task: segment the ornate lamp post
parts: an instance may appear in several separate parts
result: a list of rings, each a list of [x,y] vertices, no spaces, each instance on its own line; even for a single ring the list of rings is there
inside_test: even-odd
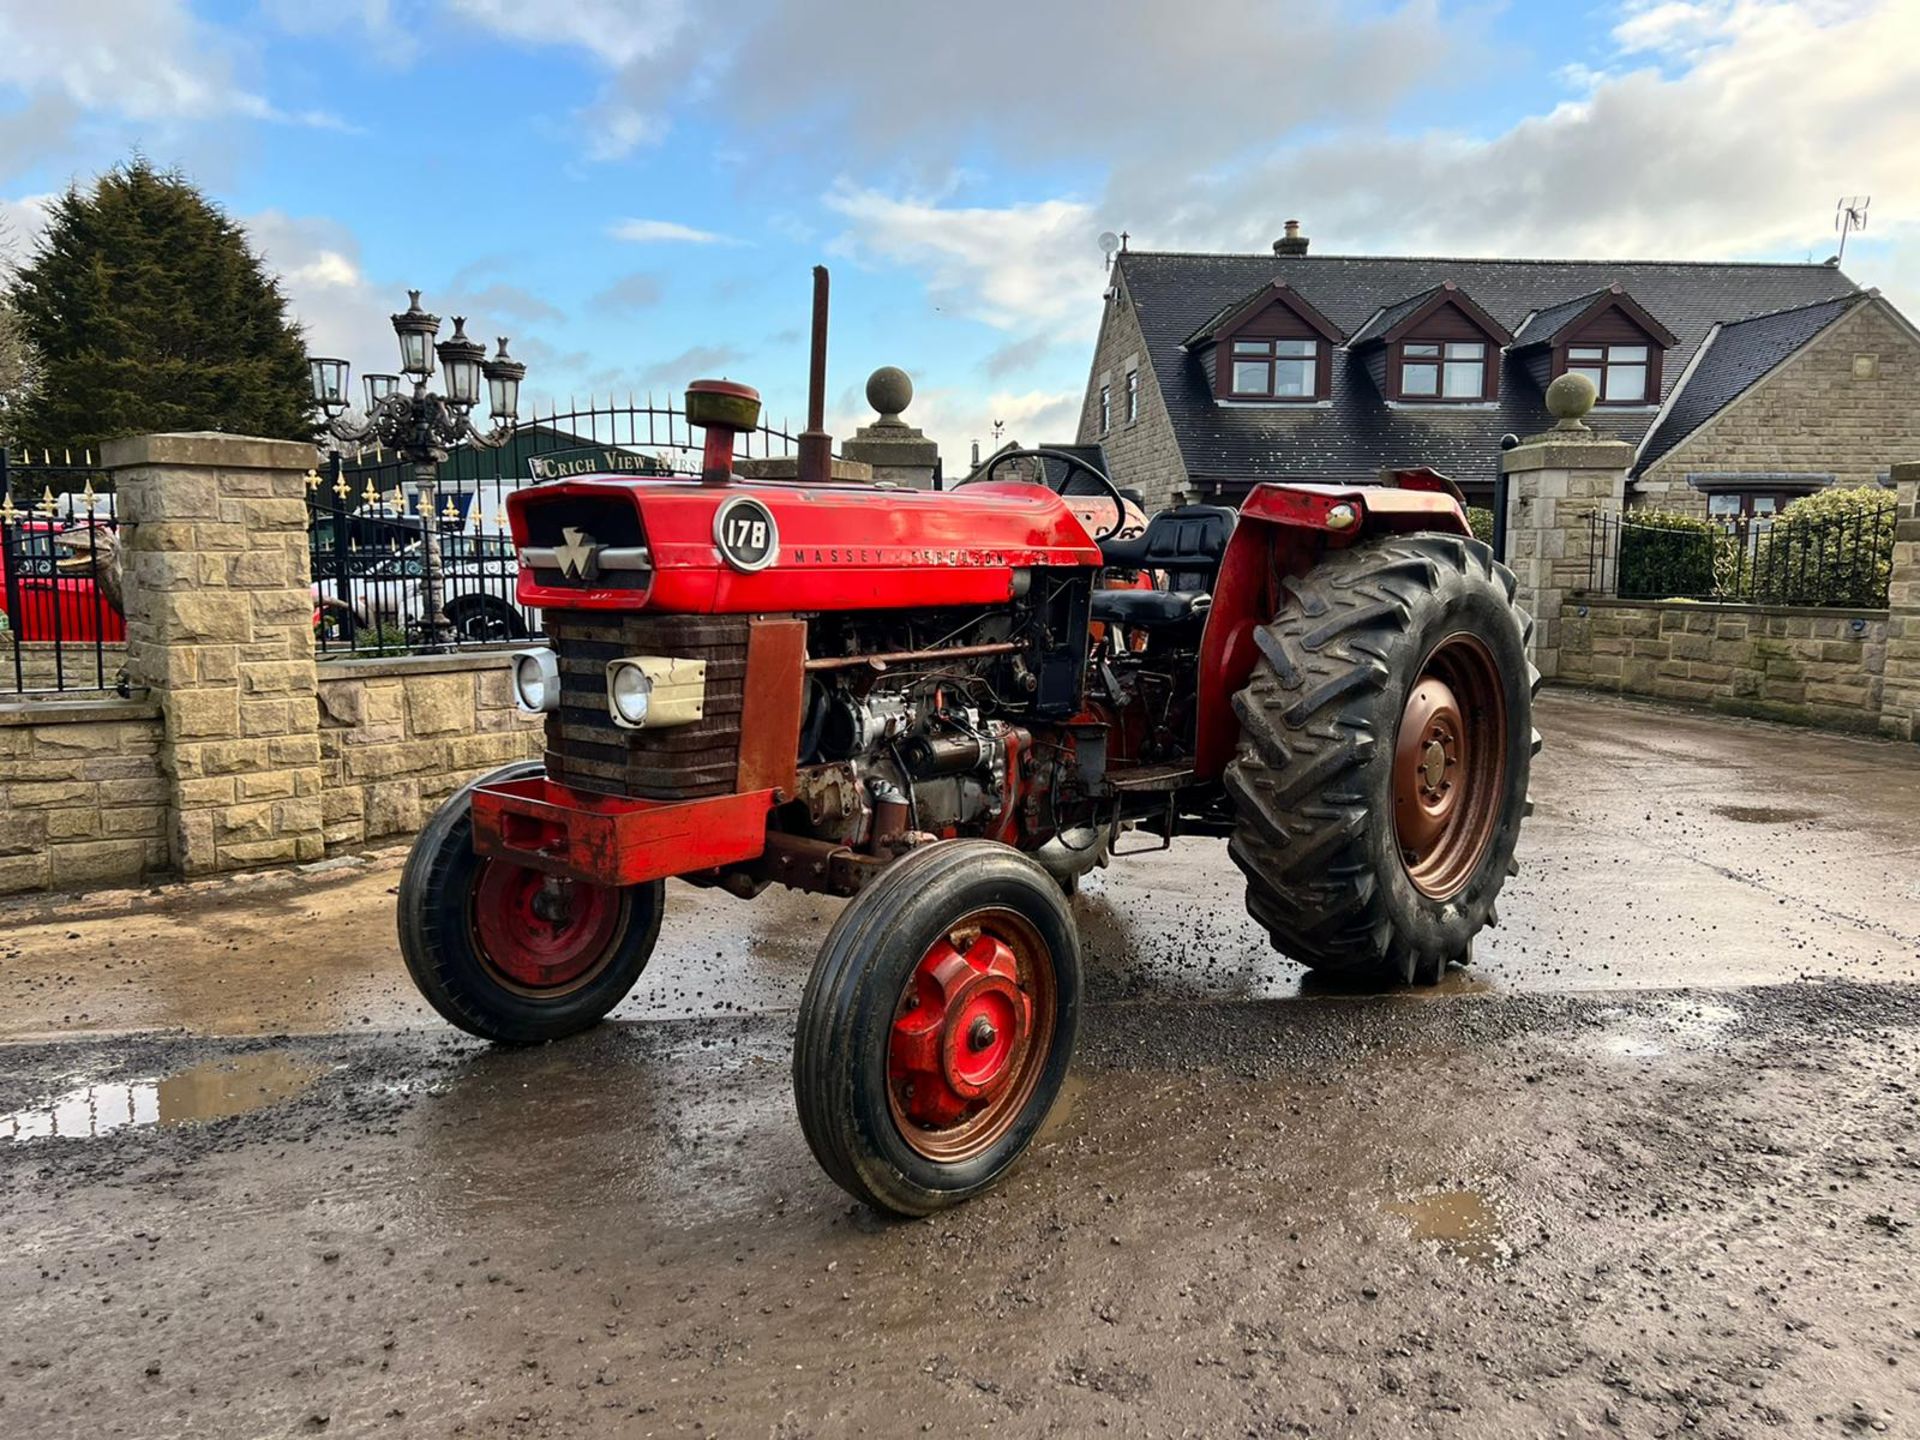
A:
[[[444,514],[434,503],[439,466],[457,443],[497,449],[512,436],[525,365],[508,356],[506,337],[499,339],[497,353],[489,359],[483,345],[466,336],[463,317],[453,316],[454,335],[435,345],[440,319],[421,308],[419,290],[409,290],[409,309],[391,318],[400,346],[402,375],[413,382],[409,393],[400,375],[372,373],[363,376],[366,419],[358,425],[346,421],[351,368],[345,360],[315,356],[308,361],[314,400],[326,414],[324,433],[334,441],[391,449],[413,466],[417,508],[422,522],[425,627],[428,649],[439,649],[445,581],[438,536],[443,523],[458,516],[450,499]],[[471,421],[484,377],[494,426],[482,432]],[[435,394],[426,388],[434,372],[436,351],[443,374],[444,393]]]

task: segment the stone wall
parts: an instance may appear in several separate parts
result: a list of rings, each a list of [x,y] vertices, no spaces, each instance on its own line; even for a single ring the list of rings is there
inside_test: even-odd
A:
[[[1897,491],[1896,533],[1891,573],[1887,656],[1883,703],[1883,731],[1897,737],[1920,741],[1920,463],[1901,463],[1892,469]]]
[[[1852,611],[1577,598],[1562,613],[1559,679],[1602,690],[1702,706],[1724,712],[1861,732],[1882,731],[1883,679],[1887,664],[1888,620],[1886,611]]]
[[[506,654],[490,653],[325,662],[318,667],[318,705],[324,838],[329,849],[347,848],[413,834],[443,799],[465,782],[514,760],[539,757],[543,744],[541,719],[517,711],[510,690]]]
[[[72,641],[58,647],[50,642],[23,642],[16,646],[0,638],[0,692],[17,689],[23,692],[63,690],[113,689],[117,678],[127,663],[125,642],[102,642],[97,648],[93,643]],[[16,655],[18,663],[18,681],[16,686]]]
[[[1920,343],[1885,302],[1875,300],[1840,320],[1654,465],[1635,483],[1634,504],[1705,515],[1708,496],[1688,484],[1688,474],[1745,473],[1831,475],[1841,487],[1875,484],[1897,463],[1920,453],[1920,412],[1911,401],[1920,381]]]
[[[1103,444],[1113,480],[1121,487],[1138,487],[1145,496],[1148,515],[1171,504],[1178,494],[1189,491],[1188,472],[1130,301],[1124,294],[1116,301],[1108,302],[1092,366],[1077,438],[1079,444]],[[1137,368],[1140,378],[1140,415],[1131,425],[1125,419],[1125,383],[1127,371]],[[1111,388],[1111,427],[1103,436],[1099,423],[1099,394],[1102,384]],[[1044,435],[1031,443],[1046,443]]]
[[[149,701],[64,701],[0,703],[0,815],[0,894],[34,890],[132,884],[170,869],[167,835],[167,783],[158,771],[162,734],[159,706]]]

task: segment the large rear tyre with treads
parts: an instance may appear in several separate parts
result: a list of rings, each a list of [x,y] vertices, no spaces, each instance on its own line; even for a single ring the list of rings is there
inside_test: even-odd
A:
[[[1234,698],[1242,739],[1224,777],[1238,814],[1228,851],[1247,879],[1247,907],[1280,952],[1319,971],[1365,984],[1436,980],[1450,961],[1465,962],[1475,933],[1495,920],[1495,900],[1512,867],[1537,740],[1530,711],[1539,676],[1526,657],[1533,623],[1514,603],[1515,579],[1479,541],[1442,534],[1392,535],[1330,554],[1307,573],[1285,580],[1286,601],[1275,620],[1255,632],[1260,652],[1247,686]]]
[[[849,1194],[883,1211],[918,1217],[955,1204],[994,1184],[1027,1148],[1058,1095],[1072,1054],[1080,1010],[1081,970],[1076,929],[1060,887],[1035,860],[1005,845],[976,838],[934,843],[898,859],[845,907],[829,934],[805,989],[794,1049],[793,1080],[801,1127],[821,1167]]]
[[[481,784],[525,778],[543,773],[540,762],[520,762],[474,781],[447,799],[420,834],[406,862],[399,889],[398,926],[402,955],[416,987],[442,1017],[468,1033],[504,1044],[532,1044],[562,1038],[594,1026],[631,991],[657,943],[664,905],[664,881],[617,888],[550,879],[538,871],[475,853],[472,842],[472,791]]]

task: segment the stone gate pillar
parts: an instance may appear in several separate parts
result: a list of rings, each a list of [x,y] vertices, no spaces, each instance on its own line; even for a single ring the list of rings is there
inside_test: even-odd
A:
[[[872,372],[866,384],[866,396],[879,417],[872,423],[861,427],[841,445],[844,458],[872,466],[873,479],[923,489],[931,487],[939,462],[938,445],[900,417],[913,398],[911,377],[897,367],[885,366]]]
[[[311,445],[211,433],[135,436],[103,446],[103,464],[115,480],[121,524],[129,678],[160,702],[164,724],[159,766],[167,784],[171,861],[185,876],[319,857],[323,854],[320,762],[310,573],[304,483],[315,456]]]
[[[1891,469],[1897,492],[1897,519],[1890,581],[1888,636],[1881,715],[1881,731],[1896,738],[1920,741],[1920,462],[1896,464]]]
[[[1594,402],[1594,386],[1582,376],[1562,375],[1549,386],[1546,403],[1559,420],[1554,429],[1528,438],[1503,455],[1503,468],[1510,478],[1507,525],[1507,563],[1518,579],[1518,600],[1535,620],[1532,661],[1549,681],[1559,675],[1562,613],[1569,595],[1588,586],[1591,566],[1591,518],[1597,513],[1620,513],[1634,447],[1600,436],[1581,421]]]

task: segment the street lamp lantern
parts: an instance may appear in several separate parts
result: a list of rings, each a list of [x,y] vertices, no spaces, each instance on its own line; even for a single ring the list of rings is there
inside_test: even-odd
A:
[[[324,409],[323,440],[336,454],[341,444],[391,450],[409,464],[417,507],[425,631],[428,649],[437,649],[448,618],[443,607],[444,570],[439,538],[442,528],[459,528],[464,511],[452,497],[442,506],[435,498],[440,466],[456,446],[498,449],[512,438],[525,365],[509,357],[504,337],[494,357],[466,333],[464,317],[453,317],[453,334],[435,347],[440,318],[422,309],[419,290],[409,290],[409,309],[391,317],[401,348],[403,374],[415,382],[409,387],[395,374],[375,373],[364,376],[366,418],[350,421],[344,415],[348,385],[347,362],[316,357],[309,362],[316,403]],[[482,432],[472,420],[484,377],[494,423]],[[444,394],[428,390],[427,381],[434,374],[436,349],[443,372]],[[396,484],[392,505],[397,517],[409,517],[405,490]]]
[[[445,392],[448,402],[463,412],[469,410],[478,402],[481,374],[481,362],[487,357],[484,346],[467,336],[464,329],[465,317],[454,316],[454,334],[436,347],[443,371]]]
[[[345,409],[348,403],[347,394],[350,367],[347,361],[335,358],[313,357],[308,361],[313,399],[330,417]]]
[[[400,377],[392,373],[368,373],[363,378],[366,406],[366,412],[370,415],[376,410],[381,402],[398,393],[400,385]]]
[[[408,311],[392,316],[392,323],[400,344],[403,372],[422,384],[434,371],[433,337],[438,333],[439,317],[425,311],[420,304],[420,290],[409,290],[410,305]]]
[[[488,384],[490,409],[496,424],[513,421],[517,416],[518,397],[520,385],[526,373],[526,365],[511,358],[508,353],[508,337],[498,337],[497,353],[482,366]]]

